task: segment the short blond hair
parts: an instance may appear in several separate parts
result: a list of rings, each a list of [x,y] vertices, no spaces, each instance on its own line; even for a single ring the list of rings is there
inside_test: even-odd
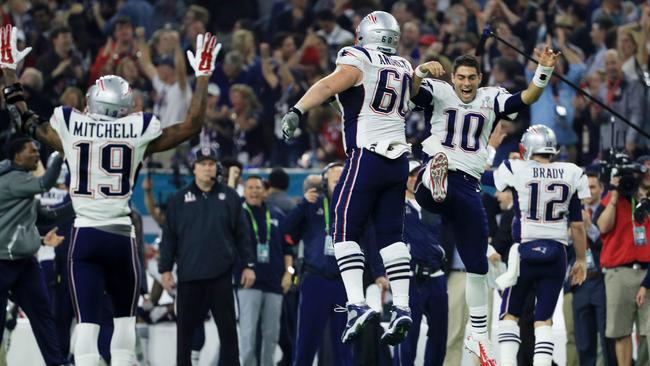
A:
[[[261,107],[261,105],[259,101],[252,88],[245,84],[235,84],[231,86],[229,92],[239,92],[247,102],[249,111],[252,110],[257,109]]]

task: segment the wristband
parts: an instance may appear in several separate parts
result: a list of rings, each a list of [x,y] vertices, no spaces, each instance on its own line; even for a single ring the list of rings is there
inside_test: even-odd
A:
[[[6,100],[7,98],[8,100],[8,96],[15,93],[19,92],[21,93],[23,92],[23,88],[21,83],[17,82],[15,83],[7,86],[3,88],[3,94]]]
[[[487,148],[487,154],[488,152],[487,160],[487,164],[491,166],[493,165],[494,160],[496,153],[496,149],[492,146],[488,145]]]
[[[289,109],[289,112],[293,112],[297,114],[299,118],[302,118],[304,113],[302,109],[296,105],[295,105]]]
[[[416,76],[422,79],[427,77],[429,75],[428,71],[422,72],[419,67],[416,67],[414,72]]]
[[[550,80],[554,67],[550,67],[538,65],[534,75],[532,81],[538,88],[543,88],[547,85]]]
[[[23,97],[22,93],[18,93],[9,97],[4,96],[7,103],[8,104],[15,104],[22,101],[24,102],[25,100],[24,95]]]

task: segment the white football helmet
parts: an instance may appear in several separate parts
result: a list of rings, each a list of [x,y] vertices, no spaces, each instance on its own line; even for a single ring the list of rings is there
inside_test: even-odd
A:
[[[87,94],[88,106],[88,113],[102,117],[115,118],[120,118],[129,114],[133,106],[134,102],[133,94],[128,82],[119,76],[111,75],[103,76],[96,80],[95,84],[89,89]]]
[[[396,54],[400,33],[400,26],[394,17],[389,13],[381,11],[374,11],[362,19],[356,30],[357,41],[358,45],[368,49],[375,50],[389,54]]]
[[[554,155],[558,153],[556,136],[553,130],[545,125],[538,124],[529,127],[523,135],[520,144],[520,149],[524,159],[529,160],[533,154],[545,154]]]

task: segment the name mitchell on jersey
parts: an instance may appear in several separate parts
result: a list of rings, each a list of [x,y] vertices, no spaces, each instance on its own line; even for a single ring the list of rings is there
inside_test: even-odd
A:
[[[92,138],[136,138],[140,136],[134,130],[134,125],[130,123],[116,123],[113,121],[109,121],[105,123],[100,122],[78,121],[74,121],[73,135]]]

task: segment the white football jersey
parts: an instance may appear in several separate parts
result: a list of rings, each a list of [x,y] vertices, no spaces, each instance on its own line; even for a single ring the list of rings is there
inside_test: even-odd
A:
[[[134,184],[148,143],[161,135],[162,131],[159,120],[150,113],[136,113],[114,120],[101,120],[67,107],[57,107],[50,120],[51,127],[58,133],[61,140],[70,174],[70,195],[76,215],[75,227],[103,226],[117,224],[131,226],[129,202]]]
[[[336,96],[342,108],[344,141],[346,152],[353,148],[365,148],[390,158],[396,158],[409,151],[411,146],[407,144],[405,134],[405,117],[408,111],[408,104],[413,70],[410,62],[402,57],[387,55],[380,52],[356,46],[343,48],[339,51],[336,61],[336,65],[349,65],[358,68],[363,74],[363,78],[360,83]]]
[[[487,160],[487,146],[488,140],[498,116],[506,114],[506,103],[513,95],[504,89],[497,87],[486,87],[478,89],[475,99],[467,105],[458,97],[452,85],[436,79],[426,79],[422,84],[416,99],[417,105],[430,112],[431,136],[422,143],[425,152],[431,155],[441,149],[447,156],[450,170],[460,170],[479,179],[484,170]],[[507,111],[509,118],[514,119],[517,111]]]
[[[513,239],[522,243],[534,240],[545,239],[555,240],[567,245],[568,241],[568,217],[571,200],[578,200],[576,204],[580,205],[580,200],[590,197],[590,191],[588,185],[588,179],[581,168],[572,163],[558,162],[543,164],[533,160],[505,160],[494,173],[494,180],[496,188],[501,191],[511,187],[515,190],[514,195],[515,220],[513,224]],[[577,213],[582,220],[581,210]]]

